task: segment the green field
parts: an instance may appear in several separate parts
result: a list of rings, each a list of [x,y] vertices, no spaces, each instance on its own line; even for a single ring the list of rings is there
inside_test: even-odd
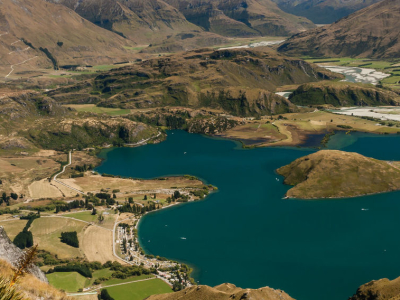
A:
[[[76,272],[58,272],[54,273],[45,275],[48,279],[50,284],[59,289],[63,290],[67,292],[77,292],[79,289],[84,288],[87,280],[85,277]]]
[[[114,115],[112,116],[119,115],[123,115],[128,114],[132,111],[129,109],[112,108],[98,107],[93,104],[82,104],[80,105],[66,105],[64,106],[70,107],[78,111],[79,112],[90,112],[100,114]]]
[[[85,212],[73,213],[69,214],[65,214],[64,217],[68,217],[77,219],[82,220],[88,222],[93,222],[97,220],[97,215],[92,215],[91,212],[87,211]]]
[[[145,281],[136,282],[129,284],[112,287],[107,288],[110,295],[112,297],[116,300],[142,300],[151,295],[157,294],[168,293],[172,292],[172,290],[165,282],[160,279],[154,279]]]
[[[117,284],[122,283],[135,281],[139,280],[146,279],[154,277],[153,275],[139,275],[141,276],[136,276],[127,278],[125,279],[121,279],[113,278],[109,280],[104,282],[103,285],[104,286]]]

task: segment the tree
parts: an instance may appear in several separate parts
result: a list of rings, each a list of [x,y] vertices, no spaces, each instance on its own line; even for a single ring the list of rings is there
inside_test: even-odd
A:
[[[15,193],[11,193],[11,197],[12,199],[17,200],[18,199],[18,195]]]
[[[115,199],[117,198],[115,192],[113,195],[114,200]]]
[[[134,197],[129,197],[128,200],[130,204],[133,204],[134,203],[133,198]]]
[[[96,215],[97,213],[97,211],[94,207],[91,214],[92,215]]]
[[[103,213],[100,213],[98,216],[98,220],[100,224],[103,223],[104,219]]]
[[[56,211],[55,212],[56,214],[60,212],[60,207],[58,206],[56,206]]]
[[[143,200],[147,200],[147,195],[145,195]]]
[[[173,196],[176,200],[177,199],[181,197],[181,195],[179,191],[175,191]]]
[[[104,289],[101,291],[100,298],[100,299],[105,300],[113,300],[115,299],[111,297],[106,289]]]

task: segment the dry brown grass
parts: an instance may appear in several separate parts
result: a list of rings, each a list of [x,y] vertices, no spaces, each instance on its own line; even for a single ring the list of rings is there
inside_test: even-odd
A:
[[[48,284],[41,281],[32,275],[28,274],[20,279],[15,286],[23,295],[29,299],[57,300],[68,300],[72,299],[62,292],[53,287]],[[11,278],[13,274],[10,264],[5,261],[0,259],[0,275]]]
[[[295,186],[287,192],[287,196],[295,198],[308,199],[352,197],[369,194],[392,191],[400,189],[400,170],[393,166],[387,162],[365,157],[359,154],[333,150],[323,150],[301,158],[277,170],[278,173],[285,177],[284,183]]]
[[[214,287],[207,286],[194,286],[178,292],[174,293],[158,295],[153,295],[148,298],[150,300],[175,300],[179,299],[186,300],[220,300],[241,299],[264,300],[294,300],[290,296],[283,291],[266,287],[258,289],[241,289],[232,284],[224,284]]]
[[[116,196],[127,196],[131,192],[161,189],[169,189],[172,187],[182,188],[187,187],[200,187],[204,184],[199,180],[193,180],[183,177],[169,177],[168,180],[135,180],[118,178],[104,177],[97,175],[91,175],[83,177],[63,180],[66,183],[78,187],[85,192],[97,192],[103,189],[109,189],[110,193],[114,189],[119,189],[120,191]]]
[[[82,238],[81,248],[84,254],[89,261],[98,261],[102,263],[109,261],[114,261],[115,257],[113,256],[112,245],[112,232],[108,230],[103,229],[96,226],[88,226],[83,233],[83,240]]]
[[[18,233],[22,231],[25,226],[27,222],[27,220],[14,219],[11,221],[0,221],[0,226],[3,226],[8,236],[12,241]]]
[[[66,218],[43,217],[35,220],[32,224],[30,230],[32,232],[34,239],[34,243],[39,245],[39,249],[42,249],[57,254],[60,259],[65,259],[79,257],[84,257],[82,250],[77,248],[72,247],[60,241],[61,232],[70,231],[77,231],[80,243],[82,243],[84,229],[87,225],[86,223]]]

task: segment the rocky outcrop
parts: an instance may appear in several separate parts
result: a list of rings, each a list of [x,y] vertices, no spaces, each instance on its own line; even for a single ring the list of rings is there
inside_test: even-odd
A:
[[[13,244],[7,235],[3,227],[1,225],[0,227],[0,259],[2,259],[6,261],[12,265],[15,266],[21,256],[23,252],[24,251],[20,249]],[[42,281],[48,283],[48,281],[44,273],[35,265],[30,267],[29,272],[29,273],[33,275]]]
[[[386,279],[374,280],[359,287],[354,295],[347,300],[384,300],[388,299],[391,300],[395,300],[399,299],[400,291],[400,277],[393,280]]]
[[[202,285],[190,287],[175,293],[164,294],[160,295],[153,295],[146,299],[151,300],[174,300],[178,299],[193,300],[207,299],[220,300],[233,300],[231,299],[243,300],[295,300],[282,290],[277,290],[267,287],[256,289],[242,289],[232,284],[226,283],[215,287],[211,287]]]
[[[396,0],[384,0],[348,16],[330,25],[325,26],[309,31],[294,35],[278,48],[279,51],[290,55],[300,56],[323,57],[360,57],[383,58],[394,58],[400,56],[400,40],[398,34],[398,29],[400,25],[400,1]]]

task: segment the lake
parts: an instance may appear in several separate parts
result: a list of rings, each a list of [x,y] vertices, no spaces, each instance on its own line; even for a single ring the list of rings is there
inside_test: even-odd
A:
[[[400,240],[397,235],[400,224],[400,192],[396,192],[349,199],[304,201],[282,199],[289,187],[283,185],[282,178],[275,173],[276,169],[316,150],[303,148],[260,148],[244,150],[236,142],[177,131],[168,131],[168,139],[162,143],[135,148],[117,148],[104,150],[100,156],[106,159],[96,171],[118,175],[143,178],[153,178],[158,176],[192,174],[218,187],[218,191],[202,201],[187,203],[146,215],[139,224],[140,243],[147,253],[166,257],[186,263],[194,268],[193,276],[199,283],[213,286],[226,282],[245,288],[256,288],[267,286],[285,291],[297,300],[345,300],[355,292],[358,286],[374,279],[387,278],[393,279],[400,276]],[[354,133],[349,136],[339,132],[329,141],[328,148],[356,152],[379,159],[400,160],[400,137]]]

